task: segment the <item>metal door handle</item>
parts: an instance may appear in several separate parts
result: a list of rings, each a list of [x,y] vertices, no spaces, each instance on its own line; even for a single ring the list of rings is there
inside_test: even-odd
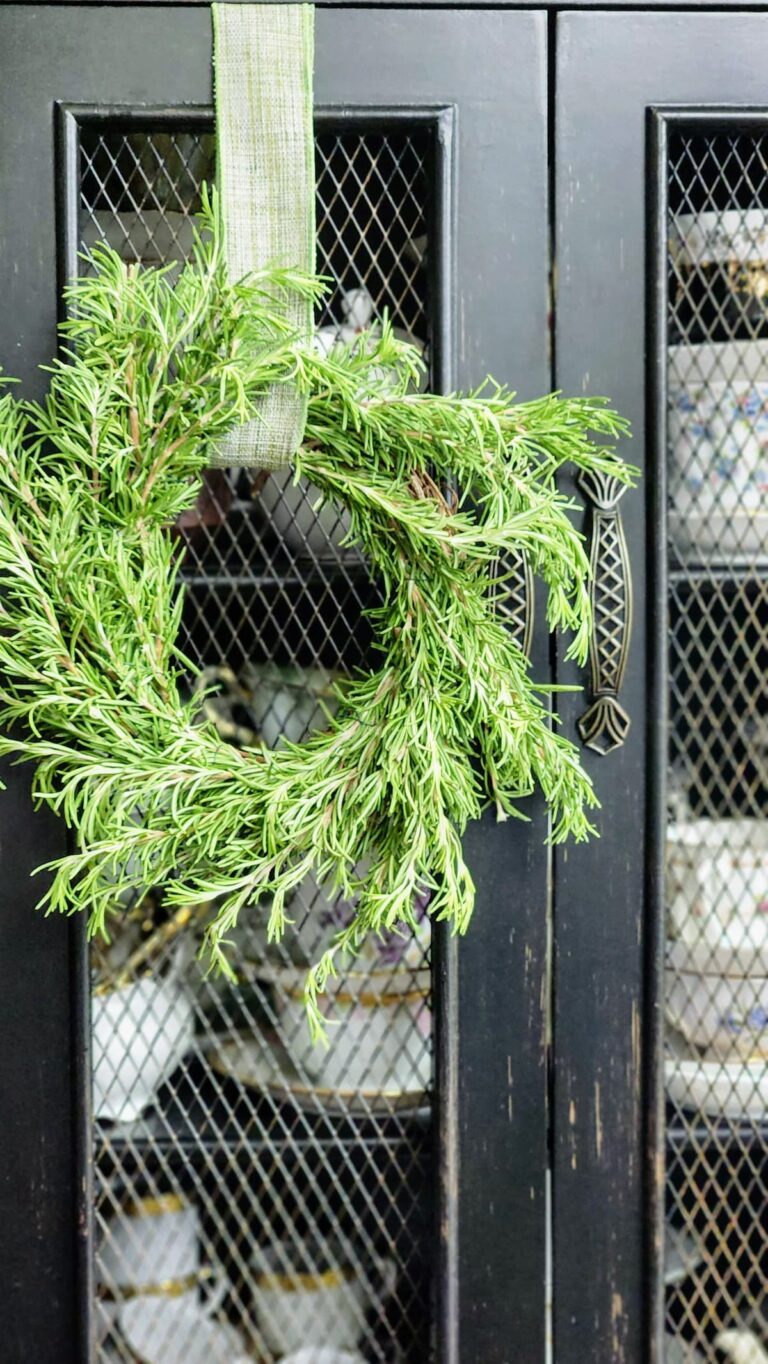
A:
[[[618,699],[627,661],[632,624],[632,588],[630,560],[618,503],[626,487],[612,476],[593,471],[580,471],[577,482],[591,502],[591,597],[593,617],[590,651],[592,702],[576,724],[584,745],[604,755],[624,744],[631,725],[631,719]]]

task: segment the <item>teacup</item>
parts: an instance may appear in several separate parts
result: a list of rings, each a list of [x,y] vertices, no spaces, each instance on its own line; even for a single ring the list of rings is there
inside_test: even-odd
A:
[[[293,938],[300,959],[312,964],[330,946],[336,934],[348,926],[354,916],[355,906],[327,884],[320,884],[312,874],[303,880],[290,900],[287,910],[295,926]],[[391,974],[394,969],[420,970],[424,968],[431,941],[431,921],[428,914],[429,891],[422,891],[414,897],[413,912],[417,927],[413,930],[406,926],[367,935],[356,960],[367,970]],[[352,869],[352,880],[364,881],[369,863],[361,862]]]
[[[194,1041],[194,1014],[192,1002],[176,972],[172,971],[166,978],[146,977],[122,988],[94,992],[91,1002],[93,1103],[94,1117],[116,1121],[134,1121],[152,1103],[161,1084],[181,1062]]]
[[[178,1194],[170,1193],[153,1196],[130,1202],[110,1220],[96,1254],[99,1307],[99,1333],[102,1338],[113,1325],[121,1305],[136,1298],[197,1303],[201,1284],[211,1286],[207,1310],[213,1311],[222,1299],[226,1287],[223,1277],[214,1278],[210,1270],[203,1269],[200,1262],[201,1239],[198,1209]]]
[[[326,1267],[308,1270],[295,1264],[296,1249],[286,1244],[274,1244],[268,1247],[256,1246],[252,1256],[252,1298],[258,1326],[265,1345],[281,1357],[292,1352],[310,1352],[314,1360],[317,1351],[353,1350],[365,1329],[368,1300],[368,1284],[345,1263],[343,1255],[330,1246],[317,1260]],[[382,1259],[373,1270],[382,1283],[385,1294],[390,1294],[394,1286],[394,1264]]]
[[[768,214],[764,208],[745,210],[731,209],[675,215],[669,249],[680,265],[691,268],[714,264],[727,264],[732,262],[762,264],[768,261]]]
[[[412,973],[349,973],[335,989],[333,984],[317,1003],[327,1018],[333,1041],[330,1047],[321,1042],[313,1046],[308,1032],[303,994],[303,977],[297,977],[295,984],[285,983],[281,1006],[281,1023],[285,1044],[296,1066],[327,1090],[401,1094],[430,1087],[433,1060],[428,1042],[431,1032],[431,1012],[428,1005],[429,983],[415,983]]]

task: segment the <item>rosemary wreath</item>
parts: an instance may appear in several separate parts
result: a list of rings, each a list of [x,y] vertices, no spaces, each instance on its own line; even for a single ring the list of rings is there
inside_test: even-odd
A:
[[[521,552],[548,588],[548,626],[572,630],[571,656],[585,659],[590,623],[588,559],[555,478],[565,461],[633,480],[609,444],[626,426],[601,400],[552,396],[518,405],[498,386],[463,397],[417,394],[420,359],[385,326],[379,338],[321,355],[295,339],[277,313],[275,294],[292,289],[316,299],[323,285],[292,271],[267,271],[232,287],[227,280],[218,200],[207,195],[192,260],[182,272],[130,268],[106,245],[92,252],[93,272],[69,286],[70,311],[44,403],[0,398],[0,752],[35,763],[34,796],[60,814],[74,834],[73,852],[52,864],[45,909],[87,913],[90,933],[106,932],[118,892],[161,885],[169,906],[211,902],[203,947],[226,972],[228,936],[241,911],[268,894],[270,939],[286,932],[285,897],[310,873],[356,902],[355,915],[308,974],[305,996],[314,1035],[324,1028],[317,1001],[340,952],[355,952],[366,935],[410,923],[417,892],[431,891],[429,912],[462,934],[470,921],[475,888],[462,855],[461,831],[491,803],[500,819],[521,814],[515,803],[539,786],[549,804],[552,840],[587,837],[596,796],[574,748],[553,726],[546,691],[530,679],[528,661],[498,615],[496,566],[508,554]],[[239,749],[222,741],[184,681],[192,668],[176,644],[182,605],[179,547],[167,530],[190,503],[214,445],[229,427],[253,417],[268,385],[294,383],[309,395],[306,434],[294,466],[349,515],[351,532],[381,581],[384,605],[372,611],[380,664],[349,679],[328,729],[272,750]]]

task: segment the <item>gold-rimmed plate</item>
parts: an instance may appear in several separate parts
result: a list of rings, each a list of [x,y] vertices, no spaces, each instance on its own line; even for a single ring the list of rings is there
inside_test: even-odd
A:
[[[218,1075],[235,1081],[245,1089],[275,1098],[291,1101],[303,1110],[339,1113],[371,1113],[382,1114],[423,1109],[429,1105],[428,1091],[421,1089],[362,1089],[330,1088],[315,1084],[299,1073],[288,1055],[278,1042],[262,1036],[258,1041],[251,1037],[230,1036],[218,1042],[212,1042],[206,1050],[209,1065]]]
[[[411,968],[400,966],[386,966],[382,968],[341,970],[338,977],[329,979],[324,991],[330,998],[340,994],[354,995],[360,990],[381,996],[407,996],[417,993],[422,996],[428,995],[433,985],[430,968]],[[309,967],[294,965],[289,966],[245,958],[233,964],[241,979],[273,985],[292,997],[302,991]]]

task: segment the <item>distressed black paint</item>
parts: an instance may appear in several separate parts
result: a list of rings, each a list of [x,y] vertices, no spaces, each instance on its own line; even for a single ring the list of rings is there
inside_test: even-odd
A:
[[[658,252],[666,237],[657,185],[664,138],[647,142],[649,111],[655,104],[732,105],[740,126],[751,103],[764,98],[768,31],[763,18],[746,14],[566,13],[558,19],[557,135],[558,385],[570,392],[606,393],[633,424],[634,438],[623,453],[645,471],[645,487],[622,501],[636,588],[635,624],[623,699],[633,724],[625,746],[604,758],[586,757],[602,800],[600,843],[557,853],[555,905],[554,1195],[555,1347],[557,1364],[644,1364],[661,1359],[659,1257],[663,1155],[660,1108],[661,840],[665,754],[665,581],[663,561],[664,484],[660,472],[664,448],[663,289],[659,281]],[[573,736],[580,703],[563,698],[560,708],[566,732]],[[560,663],[560,680],[577,681],[577,670]],[[586,1263],[581,1250],[586,1234],[590,1252]],[[646,322],[652,347],[646,357]]]

